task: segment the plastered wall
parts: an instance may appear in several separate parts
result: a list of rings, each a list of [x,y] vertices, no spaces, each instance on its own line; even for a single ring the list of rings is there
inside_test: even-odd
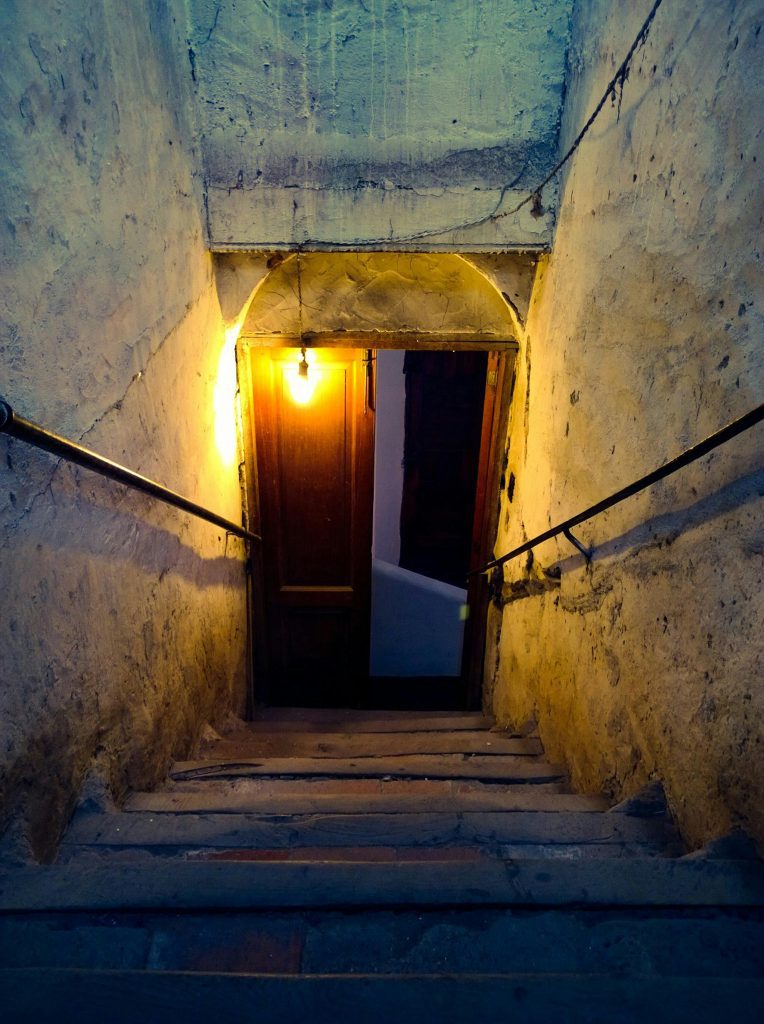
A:
[[[2,293],[0,309],[0,392],[17,411],[239,521],[241,512],[233,416],[234,348],[226,336],[203,238],[201,194],[186,85],[178,70],[185,43],[170,6],[157,0],[123,3],[95,0],[76,4],[5,3],[0,14],[2,114],[0,140],[5,175],[0,222]],[[125,786],[146,787],[162,776],[171,757],[186,751],[205,719],[244,709],[245,596],[241,541],[226,539],[221,530],[0,436],[0,829],[19,812],[38,855],[50,851],[87,773],[94,772],[118,795]]]
[[[764,386],[761,256],[764,7],[759,3],[677,1],[663,4],[622,92],[595,124],[566,171],[553,253],[539,266],[517,369],[497,553],[507,550],[643,474],[761,402]],[[758,427],[700,462],[575,531],[595,553],[589,566],[563,538],[539,547],[530,569],[524,557],[506,566],[505,604],[487,663],[493,675],[493,704],[500,721],[517,723],[536,716],[550,758],[568,762],[576,786],[621,797],[660,777],[687,841],[696,846],[739,822],[764,841],[763,649],[762,427]],[[581,0],[577,5],[562,144],[572,141],[638,31],[649,4],[614,5],[604,0]],[[560,571],[558,584],[541,570]]]

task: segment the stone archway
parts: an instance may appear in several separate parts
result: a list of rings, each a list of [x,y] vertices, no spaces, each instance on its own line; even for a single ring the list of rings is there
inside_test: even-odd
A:
[[[488,347],[515,347],[521,328],[517,315],[496,286],[467,259],[458,255],[431,253],[295,253],[277,264],[264,276],[251,294],[239,337],[262,344],[284,344],[301,338],[312,344],[341,344],[344,334],[348,344],[359,344],[358,334],[373,334],[368,347],[381,347],[387,343],[402,348],[436,339],[456,345],[473,343]]]
[[[285,350],[267,370],[262,357],[267,350],[313,349],[320,369],[321,349],[369,350],[383,349],[464,351],[479,349],[493,354],[486,393],[479,470],[481,483],[477,490],[487,511],[496,504],[487,498],[498,485],[498,449],[506,403],[502,401],[502,381],[507,379],[523,328],[509,297],[466,257],[443,253],[297,253],[288,256],[250,257],[236,256],[239,296],[245,298],[236,319],[241,326],[238,334],[245,393],[255,395],[258,380],[282,373],[278,366],[288,354]],[[469,701],[477,706],[482,678],[483,638],[488,594],[470,593],[476,647],[463,677],[471,681]],[[248,477],[255,479],[265,446],[256,439],[258,415],[266,425],[264,435],[272,435],[279,414],[268,412],[276,392],[259,390],[260,407],[251,409],[245,436],[249,439]],[[486,510],[477,542],[481,550],[492,543],[496,525]],[[266,568],[261,579],[272,603],[277,600],[269,579],[282,568],[281,554],[276,567]],[[249,483],[250,507],[262,508],[262,497],[257,484]],[[294,604],[297,588],[295,582],[286,587]],[[261,479],[272,481],[273,461]],[[246,270],[254,276],[246,296]],[[282,518],[270,511],[271,527]],[[294,547],[279,540],[281,552]],[[290,479],[289,495],[295,494],[294,481]],[[264,500],[270,509],[271,497]]]

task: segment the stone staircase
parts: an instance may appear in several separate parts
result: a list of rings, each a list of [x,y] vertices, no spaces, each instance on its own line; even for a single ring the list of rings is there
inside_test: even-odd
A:
[[[195,760],[173,764],[167,784],[156,793],[132,793],[121,810],[86,799],[71,822],[54,865],[10,865],[0,872],[0,1015],[1,1021],[208,1021],[213,1014],[228,1022],[468,1022],[487,1016],[502,1021],[717,1021],[733,1009],[738,1021],[764,1020],[764,869],[743,838],[734,836],[686,856],[658,785],[611,809],[602,798],[571,793],[563,769],[546,761],[538,737],[508,735],[477,714],[289,710],[263,712],[259,719],[207,739]]]

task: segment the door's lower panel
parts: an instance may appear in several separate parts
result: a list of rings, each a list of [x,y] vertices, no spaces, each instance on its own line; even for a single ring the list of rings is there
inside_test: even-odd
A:
[[[353,644],[353,612],[347,609],[305,608],[281,608],[279,619],[279,634],[275,652],[279,663],[273,666],[279,684],[273,687],[271,702],[277,704],[304,706],[352,706],[360,702],[359,684],[347,655]]]

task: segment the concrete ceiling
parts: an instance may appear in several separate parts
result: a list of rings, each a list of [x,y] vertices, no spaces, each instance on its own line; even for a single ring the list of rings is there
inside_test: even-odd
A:
[[[521,196],[553,165],[556,151],[572,0],[188,0],[189,58],[195,79],[207,182],[212,245],[289,245],[317,240],[354,246],[383,239],[393,248],[437,245],[458,249],[521,245],[542,246],[548,241],[552,216],[532,217],[528,208],[517,216],[455,232],[452,226],[483,218],[495,209],[505,188],[504,209]],[[410,237],[428,229],[442,232],[434,239],[417,240]]]

